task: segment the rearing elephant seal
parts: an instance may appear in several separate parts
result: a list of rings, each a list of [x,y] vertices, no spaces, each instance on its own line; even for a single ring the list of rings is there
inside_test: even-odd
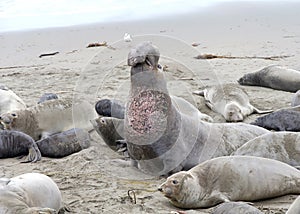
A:
[[[202,119],[198,109],[184,99],[171,96],[169,94],[163,72],[158,70],[159,50],[149,42],[145,42],[140,44],[129,53],[128,58],[128,63],[131,67],[131,86],[129,95],[129,99],[126,105],[124,128],[124,134],[127,145],[129,156],[136,161],[139,169],[148,174],[163,175],[185,169],[189,169],[194,166],[210,158],[230,154],[239,147],[254,137],[267,133],[267,130],[243,123],[235,124],[211,123],[200,120]]]
[[[233,122],[243,121],[247,116],[253,113],[258,113],[260,114],[272,112],[273,111],[263,111],[258,109],[251,104],[247,93],[243,89],[238,86],[234,84],[225,84],[221,85],[218,85],[207,88],[201,91],[196,91],[192,93],[202,96],[204,96],[206,104],[209,108],[218,113],[222,114],[226,121]]]
[[[300,89],[300,71],[295,70],[286,68],[281,66],[273,65],[264,68],[256,72],[246,74],[238,80],[238,83],[242,85],[246,85],[257,86],[267,87],[275,89],[280,90],[291,92],[295,92]]]
[[[224,157],[220,157],[209,160],[200,164],[186,172],[179,172],[171,176],[157,189],[162,192],[170,201],[175,206],[183,208],[196,208],[211,207],[223,202],[236,201],[252,201],[276,197],[288,194],[300,194],[300,171],[284,163],[275,160],[257,157],[245,156],[229,156]]]
[[[60,191],[57,185],[52,179],[45,175],[38,173],[27,173],[8,179],[2,178],[3,182],[0,183],[0,214],[35,213],[52,214],[57,213],[61,209],[62,199]]]

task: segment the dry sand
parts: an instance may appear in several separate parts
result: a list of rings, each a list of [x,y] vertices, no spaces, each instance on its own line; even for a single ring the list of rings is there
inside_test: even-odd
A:
[[[226,3],[191,14],[126,23],[113,23],[19,32],[0,33],[0,66],[1,84],[5,84],[18,94],[29,106],[33,106],[44,92],[53,92],[62,97],[85,99],[93,104],[99,99],[106,97],[126,100],[129,83],[129,68],[126,64],[126,57],[131,47],[143,40],[151,40],[160,48],[162,56],[161,65],[167,65],[167,75],[171,94],[181,96],[192,102],[203,112],[212,116],[216,122],[224,122],[223,118],[209,110],[205,105],[203,98],[192,95],[192,91],[207,85],[234,82],[245,73],[252,72],[271,64],[277,64],[300,70],[300,3],[277,3]],[[133,168],[120,156],[109,149],[97,134],[93,133],[92,146],[85,150],[61,159],[44,158],[38,163],[21,164],[16,158],[0,160],[0,177],[10,177],[27,172],[39,172],[48,175],[56,181],[62,192],[65,205],[71,209],[71,213],[170,213],[179,209],[173,207],[159,192],[150,192],[166,179],[150,177]],[[253,105],[261,109],[277,109],[290,106],[292,93],[257,87],[244,87],[249,94]],[[266,213],[284,213],[297,196],[285,196],[271,200],[255,202],[255,206],[259,207]],[[197,60],[193,58],[200,53],[208,53],[237,56],[259,56],[290,55],[291,57],[274,61],[258,59],[227,59]],[[89,43],[107,41],[110,47],[85,48]],[[133,189],[145,189],[141,191],[136,191],[136,204],[133,204],[126,191]],[[132,44],[120,41],[126,31],[134,35]],[[55,56],[39,58],[40,53],[61,52]],[[258,115],[251,115],[245,122],[252,122]],[[208,209],[195,211],[195,213],[210,213]],[[194,42],[201,43],[196,47],[191,47]],[[155,36],[137,36],[145,34],[155,34]],[[179,39],[168,38],[168,35]]]

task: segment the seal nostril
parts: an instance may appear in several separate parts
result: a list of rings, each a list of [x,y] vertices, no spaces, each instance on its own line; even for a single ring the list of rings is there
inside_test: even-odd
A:
[[[157,190],[161,192],[162,192],[162,188],[160,186]]]

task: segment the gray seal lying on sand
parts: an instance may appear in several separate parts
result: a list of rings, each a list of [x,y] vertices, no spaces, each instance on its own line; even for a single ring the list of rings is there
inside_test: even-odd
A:
[[[263,111],[258,109],[251,104],[247,93],[241,88],[235,84],[224,84],[222,85],[212,86],[200,91],[195,91],[192,93],[202,96],[204,96],[206,105],[211,109],[216,112],[222,114],[226,121],[233,122],[243,121],[247,116],[253,113],[260,113],[258,114],[273,112],[271,111]]]
[[[170,177],[158,188],[170,201],[175,206],[183,208],[196,208],[211,207],[223,202],[236,201],[252,201],[276,197],[288,194],[300,194],[300,171],[284,163],[275,160],[257,157],[245,156],[229,156],[225,157],[220,157],[206,161],[187,171],[178,172]]]
[[[78,103],[73,104],[73,100],[67,99],[55,99],[49,101],[38,104],[30,108],[25,109],[11,112],[5,113],[0,116],[0,121],[4,128],[10,130],[17,130],[25,133],[31,136],[34,140],[38,140],[42,138],[46,137],[52,134],[57,133],[68,130],[75,127],[90,130],[91,126],[89,121],[97,117],[97,114],[94,109],[92,105],[85,101]]]
[[[121,104],[121,102],[116,100],[108,99],[100,99],[95,105],[95,109],[99,116],[113,117],[121,119],[124,119],[125,106]]]
[[[124,142],[124,121],[125,120],[112,117],[100,117],[91,121],[92,124],[97,133],[101,136],[104,141],[112,150],[117,151],[127,146],[121,142]]]
[[[248,204],[244,202],[224,202],[216,207],[212,212],[211,214],[264,214],[260,210],[255,207]]]
[[[54,181],[49,177],[45,175],[38,173],[27,173],[8,179],[9,178],[3,179],[2,177],[2,182],[0,184],[0,213],[3,214],[30,213],[45,213],[53,214],[58,212],[61,208],[62,203],[62,199],[60,191],[58,187]]]
[[[292,107],[299,106],[300,106],[300,90],[299,90],[293,95],[291,105]]]
[[[300,89],[300,71],[295,70],[276,65],[272,65],[264,68],[256,72],[246,74],[238,80],[238,83],[242,85],[258,86],[267,87],[274,89],[286,91],[291,92],[295,92]]]
[[[277,160],[288,164],[295,167],[300,168],[300,133],[294,132],[270,132],[272,133],[265,134],[257,137],[251,140],[236,150],[232,155],[239,155],[254,156],[267,158]]]
[[[46,93],[42,95],[37,103],[39,104],[49,100],[58,99],[58,98],[57,94],[51,93]]]
[[[299,111],[295,109],[292,108],[288,109],[282,109],[266,115],[259,117],[253,122],[250,124],[262,127],[270,130],[281,131],[300,131],[300,125],[299,120],[300,122],[300,111]]]
[[[0,86],[0,114],[12,111],[26,108],[26,105],[24,101],[11,90],[5,86],[1,85]]]
[[[28,154],[27,158],[25,162],[35,162],[41,159],[41,154],[34,140],[28,135],[17,131],[1,130],[0,133],[0,158],[9,158]]]
[[[299,214],[300,212],[300,197],[299,195],[296,199],[291,205],[286,213],[287,214]]]
[[[42,155],[42,156],[56,158],[61,158],[80,151],[89,147],[90,145],[90,141],[91,141],[89,133],[82,129],[74,128],[69,130],[51,135],[36,142],[37,145]]]
[[[163,72],[159,71],[157,68],[159,56],[159,50],[149,42],[145,42],[140,44],[128,54],[128,63],[131,67],[131,86],[129,98],[126,106],[124,126],[124,135],[127,145],[129,156],[135,161],[138,168],[147,174],[164,175],[185,169],[189,169],[194,166],[208,159],[219,156],[230,154],[242,145],[251,139],[269,132],[265,129],[242,123],[229,124],[225,123],[209,123],[202,120],[201,114],[198,109],[184,99],[171,96],[169,94]]]

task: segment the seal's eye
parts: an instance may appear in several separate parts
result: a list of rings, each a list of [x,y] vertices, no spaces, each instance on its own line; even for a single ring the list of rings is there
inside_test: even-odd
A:
[[[172,180],[172,184],[177,185],[178,183],[178,181],[176,180]]]
[[[102,119],[99,121],[103,124],[105,124],[105,120],[103,119]]]
[[[15,117],[18,116],[14,113],[12,113],[11,116]]]
[[[158,69],[162,69],[162,67],[159,63],[157,66]]]

